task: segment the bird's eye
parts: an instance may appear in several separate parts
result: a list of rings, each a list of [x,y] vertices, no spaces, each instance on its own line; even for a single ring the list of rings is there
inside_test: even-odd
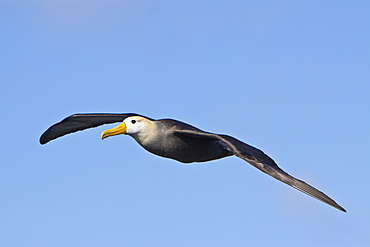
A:
[[[136,123],[136,120],[131,120],[131,123],[134,124]]]

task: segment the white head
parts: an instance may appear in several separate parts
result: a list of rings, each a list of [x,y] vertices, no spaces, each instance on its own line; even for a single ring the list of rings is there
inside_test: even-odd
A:
[[[124,120],[121,124],[111,129],[103,131],[100,138],[104,139],[110,136],[112,136],[122,134],[126,134],[131,136],[137,140],[139,142],[140,142],[144,139],[151,134],[154,129],[155,124],[150,120],[146,118],[139,116],[132,116],[125,119]]]

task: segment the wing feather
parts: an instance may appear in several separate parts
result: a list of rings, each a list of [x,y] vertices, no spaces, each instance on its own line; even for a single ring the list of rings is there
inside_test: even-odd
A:
[[[200,131],[202,130],[175,130],[176,135],[182,135],[191,136],[197,138],[211,138],[220,140],[227,149],[233,153],[238,157],[246,161],[258,169],[267,174],[282,182],[287,184],[298,190],[307,194],[344,212],[346,212],[346,210],[338,204],[327,195],[301,180],[295,178],[284,171],[268,156],[264,152],[237,139],[230,136],[225,135],[221,135]]]
[[[53,125],[44,132],[41,136],[39,140],[41,144],[45,144],[50,141],[57,138],[73,132],[84,130],[90,128],[96,127],[104,124],[108,124],[118,122],[122,122],[126,118],[130,116],[140,116],[142,115],[132,113],[120,114],[108,114],[95,113],[91,114],[76,114],[72,115]]]

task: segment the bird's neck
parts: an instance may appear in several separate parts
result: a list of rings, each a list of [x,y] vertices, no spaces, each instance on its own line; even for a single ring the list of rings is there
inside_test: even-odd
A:
[[[157,139],[157,136],[159,133],[157,129],[157,127],[155,123],[151,122],[150,123],[149,120],[144,129],[143,129],[139,132],[131,135],[139,144],[145,147],[147,145],[153,140]]]

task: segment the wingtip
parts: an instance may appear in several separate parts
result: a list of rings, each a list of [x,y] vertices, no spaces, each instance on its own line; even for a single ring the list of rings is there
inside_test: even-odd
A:
[[[47,138],[45,134],[47,132],[45,132],[40,136],[39,141],[39,142],[42,146],[43,145],[50,141],[51,140]]]
[[[338,205],[339,207],[336,208],[345,213],[347,213],[346,209],[345,209],[342,207]]]
[[[47,143],[47,141],[43,140],[42,137],[40,137],[39,142],[42,146],[43,145]]]

